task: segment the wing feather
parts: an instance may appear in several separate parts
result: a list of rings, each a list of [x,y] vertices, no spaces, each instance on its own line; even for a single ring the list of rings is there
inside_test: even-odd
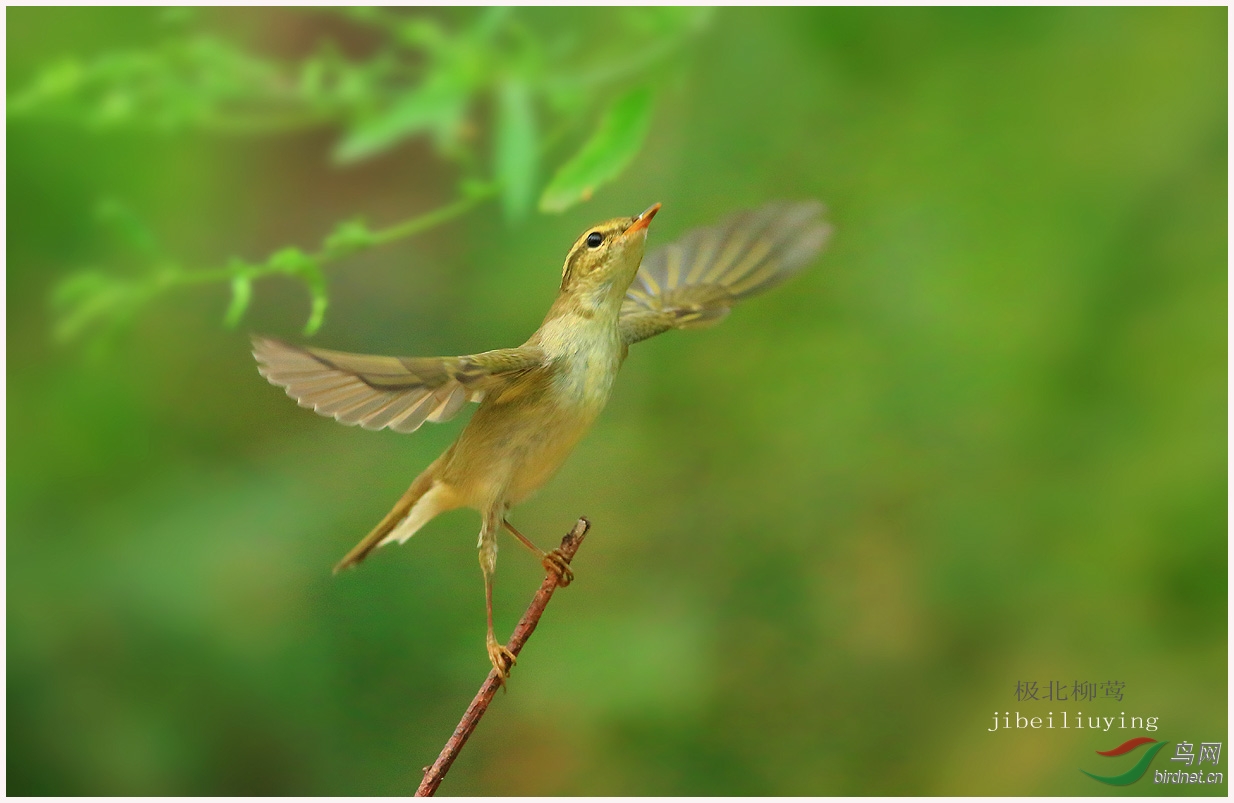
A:
[[[543,353],[535,347],[505,349],[458,357],[419,358],[366,355],[295,346],[274,339],[255,337],[252,342],[260,373],[273,384],[283,387],[298,404],[344,423],[375,430],[385,428],[400,432],[413,432],[426,421],[441,422],[451,419],[469,401],[479,402],[489,390],[500,387],[543,364]]]
[[[674,328],[699,328],[719,322],[737,301],[767,290],[796,274],[809,264],[824,246],[832,229],[822,218],[824,206],[816,201],[770,203],[756,210],[738,213],[713,227],[693,230],[676,242],[648,253],[623,302],[620,323],[624,342],[631,344]]]

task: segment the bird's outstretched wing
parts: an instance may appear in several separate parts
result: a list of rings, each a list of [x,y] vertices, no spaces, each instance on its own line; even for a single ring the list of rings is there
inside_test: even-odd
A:
[[[442,422],[452,417],[469,401],[477,402],[520,375],[543,365],[544,356],[538,348],[521,347],[456,357],[415,358],[366,355],[295,346],[271,338],[253,337],[253,346],[261,375],[282,388],[301,405],[343,423],[374,430],[387,428],[404,433],[414,432],[425,421]]]
[[[756,210],[737,213],[713,227],[693,230],[677,241],[647,253],[624,301],[620,316],[620,328],[625,344],[632,344],[674,328],[700,328],[718,323],[737,301],[770,288],[799,272],[816,256],[826,242],[832,228],[821,218],[825,207],[816,201],[770,203]]]

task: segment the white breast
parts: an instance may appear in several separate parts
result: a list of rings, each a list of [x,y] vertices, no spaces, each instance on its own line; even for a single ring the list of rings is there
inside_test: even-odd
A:
[[[609,397],[620,363],[621,344],[619,330],[613,321],[570,315],[549,322],[542,332],[541,345],[560,369],[556,374],[555,389],[562,404],[578,407],[592,417],[600,412]]]
[[[615,322],[600,326],[595,320],[578,316],[564,316],[545,325],[538,334],[538,344],[555,364],[554,379],[547,396],[522,413],[537,417],[537,426],[529,429],[517,444],[510,444],[514,470],[506,487],[506,499],[514,505],[543,485],[562,463],[599,415],[608,400],[620,363],[621,340]]]

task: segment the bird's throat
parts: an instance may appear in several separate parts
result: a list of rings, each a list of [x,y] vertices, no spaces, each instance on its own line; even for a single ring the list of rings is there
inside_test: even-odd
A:
[[[559,294],[546,316],[544,323],[560,318],[575,318],[594,321],[616,327],[626,288],[617,289],[612,281],[608,281],[574,287]]]

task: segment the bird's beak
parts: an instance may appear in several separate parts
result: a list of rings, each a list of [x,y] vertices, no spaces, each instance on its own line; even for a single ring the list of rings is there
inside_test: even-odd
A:
[[[635,233],[646,229],[653,218],[661,207],[661,203],[656,203],[639,215],[635,219],[629,227],[624,233],[624,237]]]

